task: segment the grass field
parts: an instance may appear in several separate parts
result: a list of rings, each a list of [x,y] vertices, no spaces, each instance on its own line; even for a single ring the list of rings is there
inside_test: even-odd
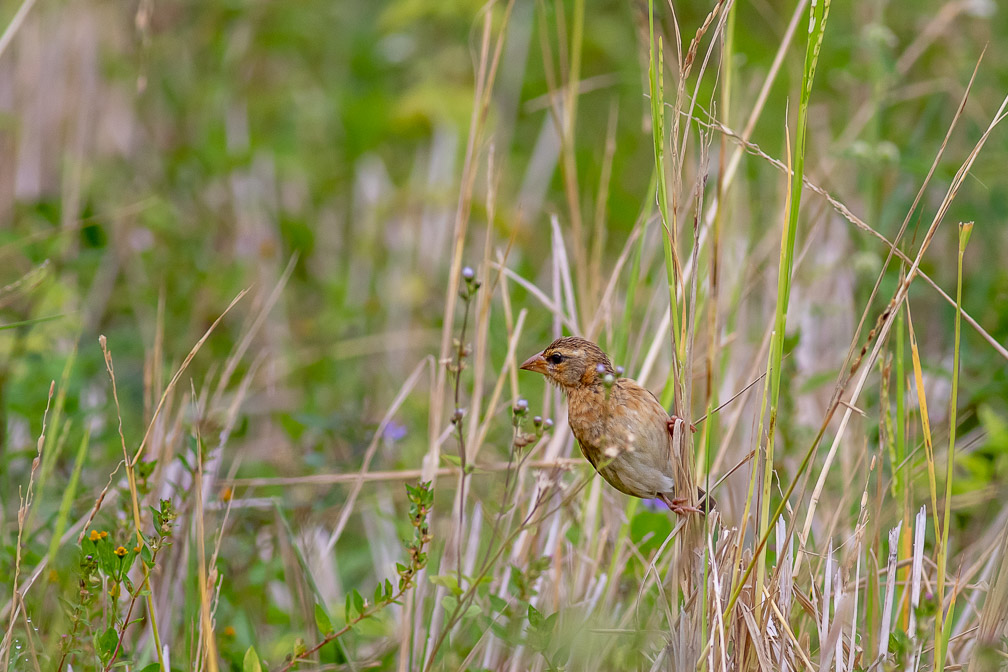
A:
[[[996,670],[1008,668],[1008,173],[1008,11],[994,0],[894,2],[609,2],[578,0],[323,2],[22,2],[0,3],[0,586],[0,670],[837,670]],[[561,392],[517,366],[559,335],[585,335],[698,431],[678,438],[718,511],[682,522],[658,504],[624,496],[599,478],[574,444]]]

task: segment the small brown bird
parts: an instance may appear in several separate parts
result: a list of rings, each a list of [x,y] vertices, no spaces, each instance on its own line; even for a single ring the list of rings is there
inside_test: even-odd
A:
[[[703,512],[713,505],[703,490],[698,488],[699,508],[691,505],[688,497],[683,496],[693,482],[693,475],[684,468],[674,447],[672,437],[675,424],[683,420],[669,414],[654,395],[631,379],[617,377],[609,358],[597,345],[580,337],[565,337],[555,341],[541,352],[526,360],[519,368],[543,374],[551,382],[559,386],[567,396],[569,424],[584,456],[608,483],[625,494],[645,499],[659,498],[675,513]],[[607,385],[606,374],[612,376]]]

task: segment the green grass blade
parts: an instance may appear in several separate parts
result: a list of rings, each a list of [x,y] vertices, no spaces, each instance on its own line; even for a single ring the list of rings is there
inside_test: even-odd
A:
[[[774,433],[776,425],[781,377],[781,365],[785,335],[787,308],[789,303],[797,226],[802,192],[808,111],[813,81],[829,13],[830,1],[810,5],[809,31],[803,73],[790,186],[788,214],[782,235],[774,331],[770,347],[770,413],[768,427],[768,436],[759,527],[760,551],[747,568],[729,600],[726,613],[730,612],[736,603],[741,589],[755,566],[766,567],[766,543],[773,525],[769,511],[770,485],[772,481]],[[775,511],[774,519],[783,511],[783,502]]]
[[[63,494],[47,556],[50,561],[54,558],[60,544],[60,540],[66,529],[72,503],[76,493],[86,454],[89,445],[90,433],[86,428],[75,457],[74,465],[70,480]]]
[[[948,454],[946,460],[946,471],[944,505],[944,513],[938,551],[937,570],[937,609],[935,628],[935,658],[934,669],[938,672],[944,671],[946,653],[951,632],[950,628],[952,612],[951,603],[947,614],[943,612],[943,601],[947,568],[949,537],[949,524],[954,471],[958,386],[959,380],[960,342],[962,307],[963,262],[964,252],[972,231],[973,222],[960,223],[958,245],[957,285],[951,396],[949,415],[949,437]]]
[[[670,215],[668,189],[666,179],[664,141],[663,43],[660,36],[655,41],[653,0],[649,0],[649,86],[652,122],[652,129],[657,185],[657,200],[663,231],[663,247],[669,294],[670,315],[673,340],[673,357],[679,360],[682,348],[677,293],[677,284],[672,243],[675,226],[674,212]],[[662,396],[662,403],[667,406],[674,391],[675,382],[670,375]]]

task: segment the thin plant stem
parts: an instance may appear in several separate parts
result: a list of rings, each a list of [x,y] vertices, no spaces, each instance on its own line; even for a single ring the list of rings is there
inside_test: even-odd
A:
[[[944,510],[941,533],[938,539],[937,560],[937,607],[935,627],[935,655],[934,670],[941,672],[945,669],[945,659],[949,640],[952,611],[951,604],[947,613],[943,610],[949,545],[949,526],[954,470],[958,388],[959,376],[962,291],[963,279],[963,260],[965,249],[973,229],[973,222],[959,224],[957,272],[957,283],[955,325],[951,394],[949,414],[949,440],[946,467]]]

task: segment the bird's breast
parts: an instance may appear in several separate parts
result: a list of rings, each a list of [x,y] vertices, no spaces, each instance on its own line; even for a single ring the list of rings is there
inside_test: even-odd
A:
[[[608,403],[603,394],[596,393],[590,390],[578,390],[570,394],[568,400],[568,419],[572,432],[586,453],[586,457],[594,464],[598,463],[597,459],[604,448],[607,432]]]
[[[674,485],[669,458],[668,439],[663,419],[642,418],[614,394],[607,399],[603,391],[597,392],[589,389],[570,394],[568,401],[568,421],[585,457],[612,486],[628,495],[649,498],[661,493],[672,491]]]

